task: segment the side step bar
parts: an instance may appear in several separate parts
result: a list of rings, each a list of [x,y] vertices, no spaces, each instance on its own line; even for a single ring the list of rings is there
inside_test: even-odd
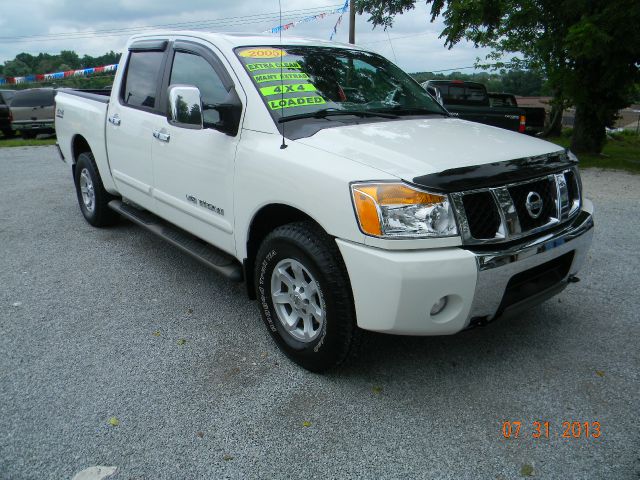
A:
[[[243,281],[243,276],[242,266],[234,257],[208,244],[187,232],[163,220],[150,212],[136,208],[119,200],[113,200],[107,205],[113,210],[131,221],[157,235],[183,251],[213,270],[235,281]]]

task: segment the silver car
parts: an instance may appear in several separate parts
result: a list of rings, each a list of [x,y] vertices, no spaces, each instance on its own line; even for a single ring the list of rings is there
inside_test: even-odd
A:
[[[12,129],[21,133],[24,138],[33,138],[40,133],[54,133],[54,116],[55,100],[56,90],[49,88],[37,88],[18,91],[10,102],[10,107],[13,119],[12,122]]]

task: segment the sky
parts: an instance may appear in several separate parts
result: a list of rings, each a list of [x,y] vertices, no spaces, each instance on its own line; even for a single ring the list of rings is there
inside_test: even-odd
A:
[[[145,27],[180,23],[187,26],[209,31],[262,32],[278,25],[278,0],[108,0],[99,2],[83,0],[21,0],[3,2],[0,18],[0,64],[12,59],[20,52],[35,54],[42,52],[54,54],[62,50],[74,50],[81,56],[85,54],[96,56],[111,50],[120,51],[124,47],[127,37]],[[365,14],[356,18],[356,43],[384,55],[408,72],[432,71],[472,66],[478,57],[483,58],[489,51],[475,48],[472,44],[460,43],[450,50],[444,47],[444,40],[438,38],[443,26],[440,20],[432,23],[425,3],[418,0],[415,9],[396,17],[393,27],[384,31],[381,27],[373,28]],[[283,24],[309,16],[303,9],[314,9],[318,13],[336,8],[342,4],[342,0],[282,0]],[[283,32],[283,37],[298,36],[328,39],[339,15],[335,14],[321,20],[305,23]],[[344,16],[334,41],[348,42],[348,11]],[[64,38],[71,34],[77,38]],[[35,74],[50,72],[31,72]],[[107,30],[111,32],[95,33]]]

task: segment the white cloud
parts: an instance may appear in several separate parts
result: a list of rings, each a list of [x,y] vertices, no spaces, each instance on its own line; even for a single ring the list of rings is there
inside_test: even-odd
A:
[[[72,49],[80,54],[99,55],[111,50],[120,51],[130,33],[124,33],[119,36],[91,36],[79,39],[50,38],[45,40],[24,42],[10,39],[20,36],[88,32],[187,22],[193,22],[251,15],[270,14],[258,19],[227,21],[227,25],[214,27],[210,31],[263,31],[277,25],[278,0],[247,0],[232,2],[225,0],[114,0],[103,2],[91,2],[84,0],[23,0],[19,2],[4,2],[0,26],[0,64],[21,52],[36,54],[41,52],[56,53],[64,49]],[[393,28],[386,32],[380,27],[373,29],[366,15],[358,16],[356,23],[356,42],[389,58],[407,71],[426,71],[471,66],[478,56],[483,57],[488,52],[463,42],[449,51],[443,45],[443,40],[438,38],[443,24],[430,22],[427,7],[418,1],[416,8],[396,18]],[[322,20],[301,24],[283,33],[284,38],[291,35],[328,39],[338,16],[333,15]],[[341,0],[282,0],[283,11],[287,19],[299,19],[302,15],[286,13],[294,10],[340,5]],[[348,14],[345,14],[334,40],[344,42],[348,40]]]

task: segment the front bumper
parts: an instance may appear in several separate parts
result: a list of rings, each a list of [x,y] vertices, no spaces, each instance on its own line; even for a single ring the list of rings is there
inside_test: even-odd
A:
[[[338,239],[337,241],[350,277],[359,327],[363,329],[396,334],[419,335],[442,335],[453,334],[477,323],[484,323],[510,310],[542,302],[562,290],[583,264],[593,236],[593,205],[585,199],[583,209],[569,224],[558,230],[500,251],[467,250],[462,248],[448,248],[413,251],[392,251],[372,248]],[[448,305],[439,313],[432,316],[430,312],[433,305],[446,295]]]

